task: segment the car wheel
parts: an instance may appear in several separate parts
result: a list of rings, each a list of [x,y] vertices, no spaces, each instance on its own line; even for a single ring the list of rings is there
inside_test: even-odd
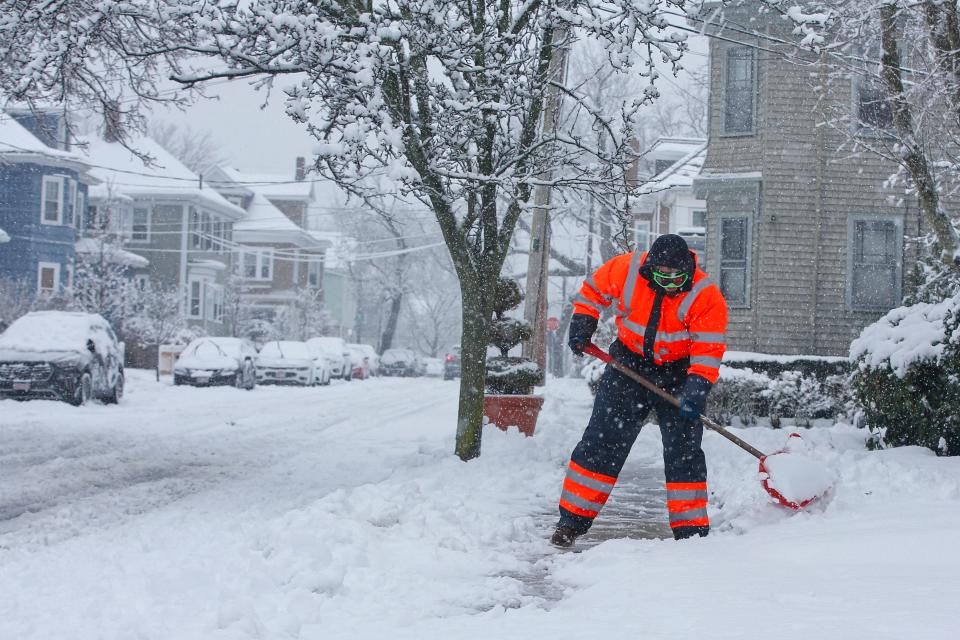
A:
[[[123,396],[125,384],[125,377],[122,370],[118,372],[118,376],[113,388],[104,401],[108,404],[119,404]]]
[[[92,394],[92,378],[89,372],[84,372],[78,379],[75,391],[69,402],[75,406],[81,406],[85,405],[90,401]]]

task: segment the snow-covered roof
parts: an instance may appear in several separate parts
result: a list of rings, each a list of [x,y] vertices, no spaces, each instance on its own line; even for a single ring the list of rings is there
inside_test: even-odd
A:
[[[133,198],[119,191],[119,187],[113,186],[103,183],[88,187],[88,197],[90,201],[111,202],[132,202]]]
[[[234,225],[234,231],[256,231],[260,230],[301,231],[300,227],[293,222],[281,211],[276,207],[260,192],[255,192],[243,219]]]
[[[694,179],[699,176],[706,157],[706,143],[702,143],[697,147],[695,147],[669,167],[657,175],[649,182],[642,185],[640,189],[640,193],[653,193],[675,188],[692,188]]]
[[[0,158],[6,161],[21,161],[60,166],[65,164],[82,171],[87,168],[83,158],[76,153],[65,151],[47,146],[14,118],[8,114],[0,111]]]
[[[8,234],[1,228],[0,229],[0,243],[4,243],[9,242],[10,238]]]
[[[136,199],[142,198],[188,200],[215,210],[219,213],[238,218],[244,215],[243,209],[229,202],[214,189],[207,186],[201,188],[199,177],[151,138],[144,136],[129,140],[129,146],[153,158],[153,163],[150,167],[121,144],[108,142],[98,137],[86,140],[86,155],[94,166],[91,173],[105,183],[110,189]]]
[[[700,148],[706,144],[706,140],[699,138],[667,137],[660,137],[652,146],[647,154],[655,158],[667,158],[671,156],[680,157],[685,156],[694,151]]]
[[[313,182],[309,180],[295,180],[290,175],[263,173],[246,173],[230,167],[220,167],[223,171],[232,181],[262,194],[269,199],[286,200],[302,200],[306,201],[311,198]]]
[[[329,243],[328,247],[325,253],[324,263],[327,270],[341,270],[346,269],[350,255],[356,247],[356,243],[355,239],[337,232],[310,231],[310,235],[317,240],[322,242]]]
[[[149,261],[145,258],[141,256],[113,246],[105,245],[101,239],[93,238],[82,238],[76,242],[75,247],[76,253],[94,255],[104,252],[107,261],[114,264],[119,264],[135,268],[144,268],[149,265]]]

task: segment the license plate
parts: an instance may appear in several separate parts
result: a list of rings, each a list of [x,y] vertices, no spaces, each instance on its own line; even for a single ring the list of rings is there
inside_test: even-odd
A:
[[[13,382],[13,391],[29,391],[31,386],[30,382]]]
[[[211,378],[207,377],[198,377],[196,378],[195,379],[196,383],[201,384],[207,384]]]

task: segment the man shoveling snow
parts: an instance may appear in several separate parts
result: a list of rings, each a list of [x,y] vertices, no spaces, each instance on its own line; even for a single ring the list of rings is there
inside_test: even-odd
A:
[[[566,548],[587,531],[609,497],[628,454],[651,409],[656,410],[663,440],[666,486],[671,528],[676,539],[708,535],[706,461],[701,446],[703,428],[699,421],[712,385],[717,379],[725,345],[727,306],[719,289],[697,264],[697,256],[680,236],[669,234],[659,237],[648,252],[635,252],[610,259],[588,278],[575,299],[568,346],[579,356],[590,343],[602,310],[615,304],[618,338],[610,348],[612,356],[671,394],[680,394],[679,410],[610,365],[601,376],[591,419],[570,460],[559,505],[560,519],[550,542]]]

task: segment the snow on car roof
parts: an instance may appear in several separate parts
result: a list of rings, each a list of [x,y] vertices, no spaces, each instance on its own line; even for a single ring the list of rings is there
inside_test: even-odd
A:
[[[108,326],[106,321],[99,315],[77,312],[39,311],[29,313],[16,320],[0,337],[0,349],[7,350],[33,352],[48,352],[81,351],[86,350],[87,339],[93,339],[98,350],[105,353],[112,347],[100,332],[91,330],[95,326]]]

